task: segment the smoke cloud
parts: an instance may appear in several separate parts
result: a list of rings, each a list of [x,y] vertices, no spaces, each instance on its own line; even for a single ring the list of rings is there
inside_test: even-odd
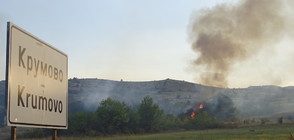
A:
[[[192,44],[192,48],[198,55],[197,59],[193,61],[193,65],[200,74],[197,80],[202,84],[219,87],[228,87],[228,80],[227,78],[232,70],[233,65],[250,57],[258,53],[262,49],[271,47],[283,37],[287,31],[287,25],[289,25],[289,19],[286,10],[287,5],[294,5],[290,0],[244,0],[235,5],[230,5],[226,4],[218,5],[210,9],[204,9],[195,13],[192,17],[191,23],[189,27],[189,38]]]

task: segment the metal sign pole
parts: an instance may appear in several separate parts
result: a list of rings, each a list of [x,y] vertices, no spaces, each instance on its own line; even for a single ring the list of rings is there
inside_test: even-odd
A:
[[[11,128],[11,140],[16,140],[16,128],[17,127],[13,126]]]
[[[57,140],[57,130],[56,129],[52,129],[52,140]]]

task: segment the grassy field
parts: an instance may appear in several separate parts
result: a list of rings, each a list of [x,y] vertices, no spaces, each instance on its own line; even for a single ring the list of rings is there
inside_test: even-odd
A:
[[[152,134],[144,135],[124,136],[102,137],[61,137],[58,139],[63,140],[118,140],[288,140],[291,132],[292,133],[294,134],[294,125],[268,125],[266,126],[256,126],[231,129],[214,129],[210,130],[192,131],[178,132],[168,133]],[[33,139],[36,140],[50,140],[50,138],[46,138],[48,139]]]

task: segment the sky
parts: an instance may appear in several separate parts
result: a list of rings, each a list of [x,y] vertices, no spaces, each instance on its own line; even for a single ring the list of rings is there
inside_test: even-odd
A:
[[[48,1],[28,0],[24,1],[8,0],[0,0],[0,80],[5,80],[6,28],[7,20],[22,28],[67,54],[69,62],[68,67],[68,78],[93,78],[130,81],[146,81],[161,80],[169,78],[179,80],[183,80],[198,83],[195,79],[195,70],[191,70],[190,62],[198,56],[192,50],[189,40],[188,31],[191,20],[191,16],[203,9],[210,8],[223,3],[233,4],[237,2],[236,0],[150,0],[146,1],[138,0],[88,0],[80,1],[76,0]],[[244,87],[252,85],[274,84],[266,79],[258,82],[261,78],[255,75],[245,75],[250,70],[254,72],[257,71],[263,74],[269,73],[274,76],[280,77],[280,71],[264,71],[256,59],[252,59],[243,63],[241,68],[236,67],[236,71],[229,76],[229,87]],[[282,57],[268,64],[271,67],[279,63],[282,58],[287,60],[279,69],[283,69],[291,63],[284,57],[284,52],[290,53],[288,55],[294,54],[291,48],[285,48],[283,52],[276,55]],[[283,75],[283,82],[278,83],[278,85],[285,86],[294,85],[294,77]],[[268,59],[262,55],[257,57],[261,59]],[[279,44],[290,44],[284,41]],[[252,66],[256,66],[258,68],[252,70]]]

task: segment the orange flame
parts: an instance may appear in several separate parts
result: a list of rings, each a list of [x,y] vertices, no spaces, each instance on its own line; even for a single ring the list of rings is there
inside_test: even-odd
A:
[[[199,109],[203,109],[204,105],[203,107],[203,104],[200,104],[199,107]]]
[[[193,111],[190,116],[192,118],[194,118],[196,115]]]

